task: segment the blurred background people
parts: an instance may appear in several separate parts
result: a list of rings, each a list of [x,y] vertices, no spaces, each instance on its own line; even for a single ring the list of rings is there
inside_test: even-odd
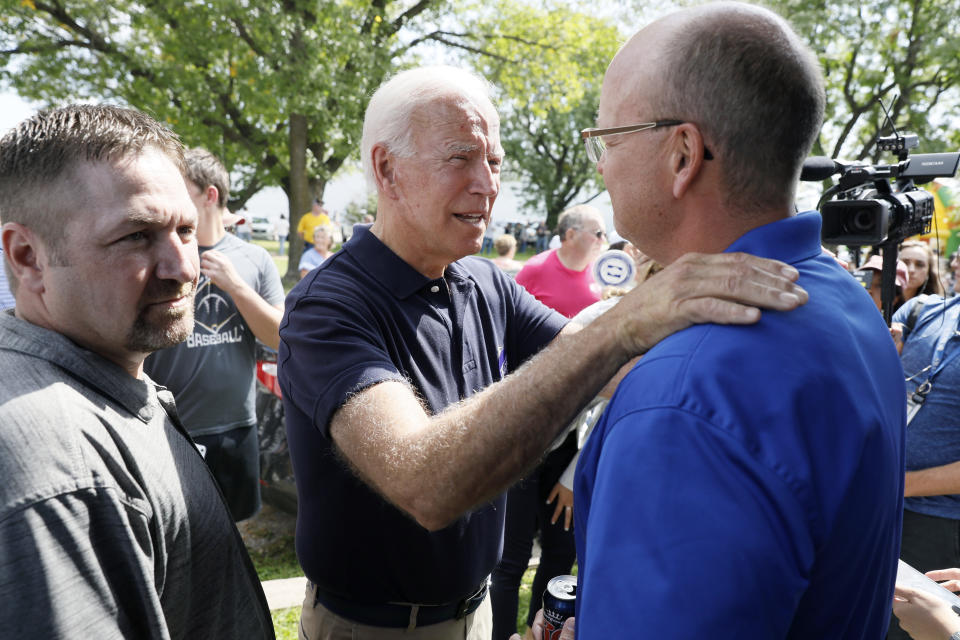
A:
[[[497,255],[492,261],[496,265],[513,278],[522,268],[524,263],[513,259],[516,253],[517,243],[513,235],[504,233],[498,236],[494,241],[493,245]]]
[[[571,526],[573,503],[572,482],[565,486],[558,481],[578,452],[577,432],[571,430],[555,442],[542,462],[508,491],[502,559],[492,574],[491,593],[493,616],[493,640],[507,640],[516,629],[519,585],[530,559],[534,537],[539,534],[541,553],[532,588],[534,594],[542,594],[550,578],[570,573],[576,557],[574,534]],[[560,248],[538,254],[526,262],[516,277],[517,282],[544,304],[570,318],[601,298],[602,289],[595,280],[590,267],[602,249],[605,236],[604,222],[599,211],[587,205],[577,205],[563,212],[557,221],[562,240]],[[538,606],[530,606],[527,617],[527,627],[532,627]],[[535,229],[531,224],[523,230]]]
[[[960,336],[957,331],[960,321],[960,297],[947,299],[937,296],[912,298],[894,314],[892,328],[900,331],[902,339],[901,361],[908,401],[906,440],[904,507],[900,558],[921,572],[960,566],[960,396]],[[908,634],[892,623],[887,638],[894,640],[904,640]]]
[[[945,294],[949,297],[956,296],[960,291],[960,249],[953,251],[948,260],[949,274],[949,283],[948,292]]]
[[[944,291],[939,275],[939,265],[937,257],[928,243],[914,240],[905,242],[900,245],[899,258],[906,266],[908,274],[907,283],[903,291],[903,303],[918,295],[924,294],[943,295]]]
[[[285,246],[289,232],[289,222],[285,214],[281,213],[275,224],[274,234],[278,243],[278,256],[285,256]]]
[[[321,199],[314,199],[311,206],[311,210],[303,214],[298,222],[297,231],[298,234],[304,242],[304,250],[312,248],[313,244],[313,235],[316,227],[324,224],[332,227],[332,221],[326,210]]]
[[[854,277],[864,286],[877,306],[878,310],[882,310],[882,256],[874,255],[869,258],[867,262],[853,273]],[[897,264],[895,282],[895,295],[893,303],[893,310],[898,308],[904,303],[904,290],[908,282],[908,269],[905,263],[898,260]]]
[[[201,274],[196,295],[193,330],[183,343],[150,355],[145,366],[150,376],[170,389],[175,396],[180,417],[188,431],[202,449],[206,461],[218,483],[236,521],[252,517],[260,509],[259,452],[255,405],[256,391],[256,340],[275,350],[279,342],[279,323],[282,316],[284,293],[279,273],[270,255],[260,246],[244,242],[225,231],[223,222],[229,196],[229,174],[218,158],[208,151],[197,148],[186,151],[187,188],[199,214],[197,236],[199,245]]]
[[[333,254],[332,248],[334,240],[334,227],[330,224],[323,224],[318,226],[314,229],[312,238],[313,242],[313,246],[302,253],[298,266],[301,279],[305,276],[312,270],[317,267]]]
[[[560,247],[536,255],[527,261],[516,277],[517,282],[544,304],[570,318],[587,306],[601,299],[602,287],[594,280],[591,265],[603,249],[606,236],[603,217],[597,209],[588,205],[576,205],[562,212],[558,219],[558,234],[561,240]]]

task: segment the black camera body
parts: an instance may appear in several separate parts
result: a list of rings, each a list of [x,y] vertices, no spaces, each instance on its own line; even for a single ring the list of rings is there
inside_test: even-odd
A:
[[[929,232],[935,209],[933,194],[916,187],[939,177],[950,177],[956,174],[960,158],[960,152],[909,155],[909,150],[919,145],[917,135],[896,133],[891,136],[878,138],[878,149],[898,154],[899,163],[885,165],[846,164],[826,158],[809,158],[803,165],[801,180],[818,181],[840,174],[837,184],[826,190],[818,203],[822,218],[821,238],[824,244],[853,247],[872,246],[882,254],[881,311],[889,326],[892,318],[898,246],[907,237]]]
[[[834,173],[840,172],[838,183],[824,194],[819,206],[822,217],[822,239],[825,244],[854,246],[879,245],[888,242],[899,242],[908,237],[929,232],[934,213],[934,195],[916,186],[937,178],[955,176],[960,160],[960,152],[909,155],[909,149],[917,145],[917,137],[911,135],[880,138],[878,145],[881,150],[894,151],[900,155],[900,162],[888,165],[870,165],[834,163]],[[822,168],[814,179],[826,179]]]

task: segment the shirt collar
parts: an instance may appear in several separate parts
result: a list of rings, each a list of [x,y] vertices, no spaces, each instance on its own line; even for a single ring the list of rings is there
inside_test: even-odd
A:
[[[404,299],[424,289],[434,281],[419,272],[401,258],[370,231],[370,224],[356,224],[354,228],[352,237],[343,245],[343,249],[378,281],[391,291],[399,299]],[[454,262],[447,266],[444,277],[448,280],[467,280],[471,279],[458,263]]]
[[[63,335],[17,318],[9,311],[0,313],[0,330],[3,334],[3,348],[45,360],[62,369],[88,387],[94,388],[102,395],[122,406],[131,414],[148,423],[153,418],[154,410],[161,410],[154,401],[156,394],[156,384],[146,376],[142,380],[134,378],[121,367],[91,351],[81,348]]]
[[[779,260],[789,264],[793,264],[816,257],[822,253],[821,236],[821,216],[815,211],[807,211],[787,218],[769,223],[748,231],[727,248],[724,252],[744,252],[761,257]]]

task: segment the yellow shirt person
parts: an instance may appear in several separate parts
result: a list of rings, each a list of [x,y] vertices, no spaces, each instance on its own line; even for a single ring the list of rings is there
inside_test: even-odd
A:
[[[299,235],[304,241],[305,247],[311,247],[315,227],[322,225],[332,225],[331,219],[324,209],[322,201],[318,200],[314,200],[311,211],[305,213],[301,218],[298,224],[297,231]]]

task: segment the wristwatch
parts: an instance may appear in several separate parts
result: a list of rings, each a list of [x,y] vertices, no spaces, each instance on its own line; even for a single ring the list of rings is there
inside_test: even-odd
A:
[[[950,636],[949,640],[960,640],[960,631],[957,631]]]

